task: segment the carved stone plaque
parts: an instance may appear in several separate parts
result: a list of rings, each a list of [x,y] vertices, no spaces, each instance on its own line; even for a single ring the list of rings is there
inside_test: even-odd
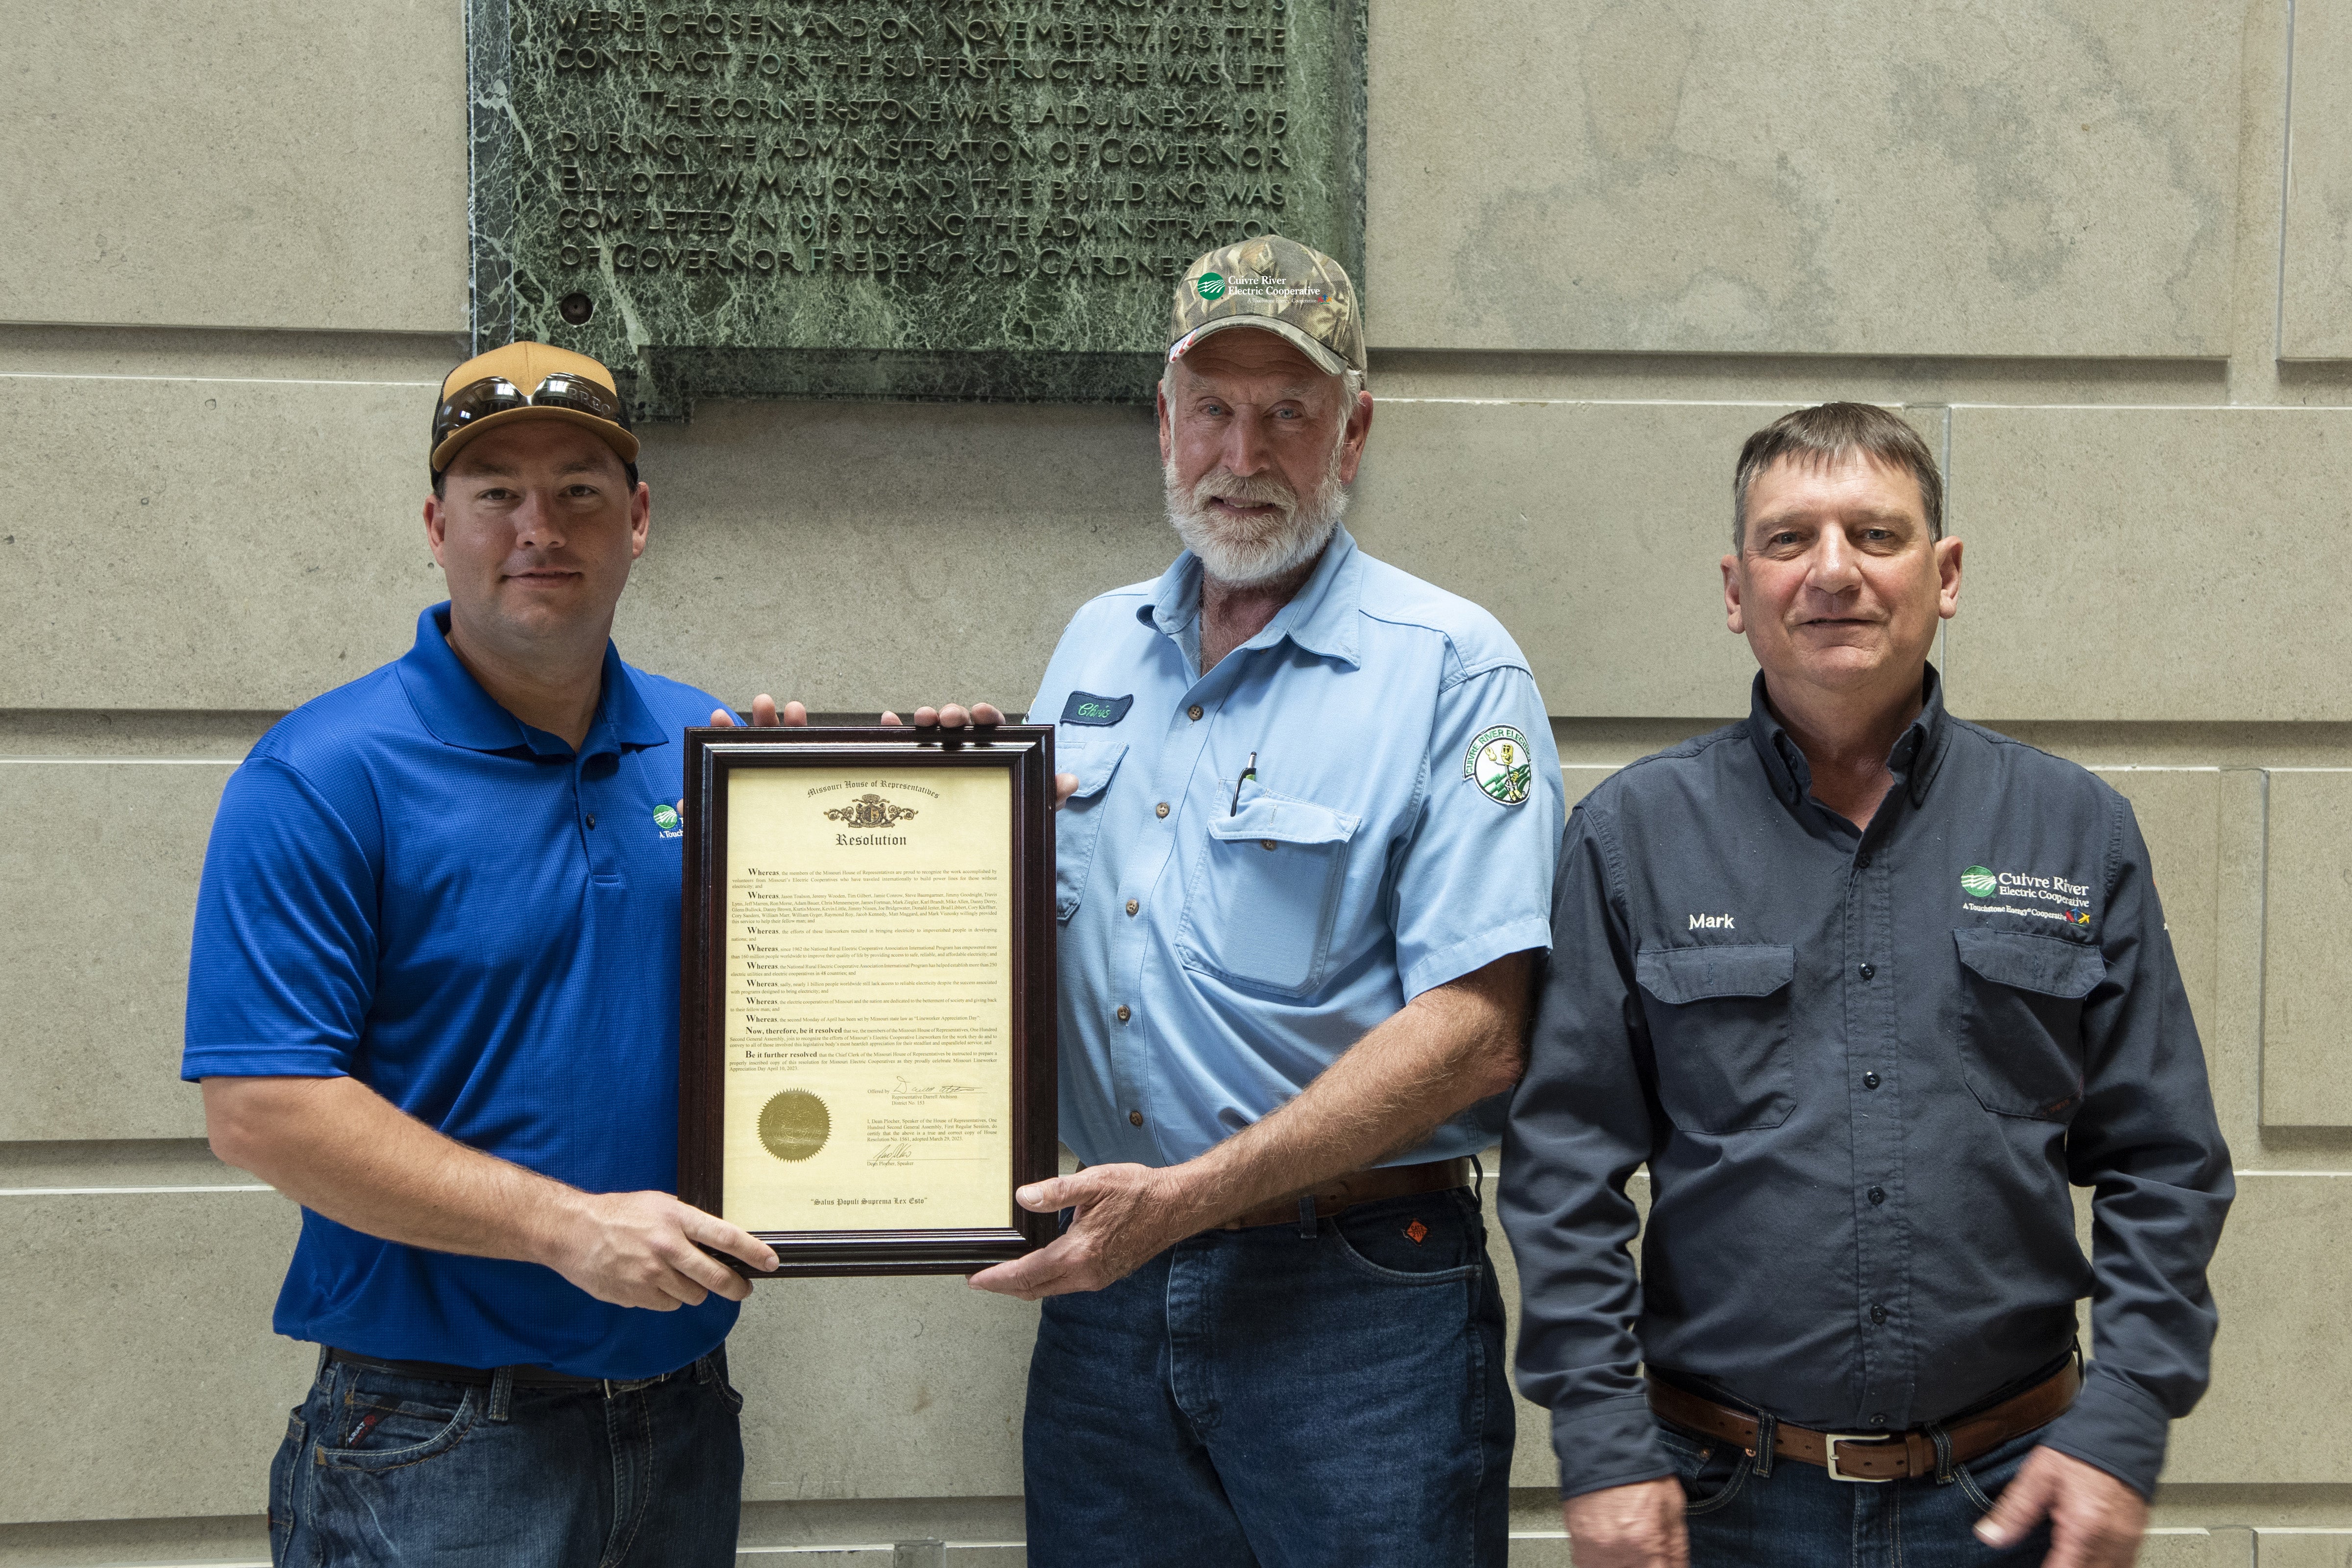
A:
[[[638,419],[684,419],[698,395],[1148,402],[1157,375],[1173,282],[1202,251],[1274,231],[1334,254],[1360,279],[1364,140],[1364,0],[805,0],[592,5],[574,0],[469,0],[473,332],[477,350],[527,336],[596,355],[614,370]]]

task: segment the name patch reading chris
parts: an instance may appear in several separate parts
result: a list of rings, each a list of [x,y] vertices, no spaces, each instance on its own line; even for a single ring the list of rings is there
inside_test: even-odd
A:
[[[1131,707],[1134,699],[1131,694],[1116,697],[1106,697],[1075,690],[1067,700],[1060,720],[1063,723],[1091,726],[1114,726],[1122,721]]]

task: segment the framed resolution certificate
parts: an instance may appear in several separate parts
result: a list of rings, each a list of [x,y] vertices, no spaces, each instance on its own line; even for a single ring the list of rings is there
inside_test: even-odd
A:
[[[679,1196],[759,1236],[779,1254],[779,1276],[968,1272],[1024,1253],[1052,1238],[1055,1217],[1020,1209],[1013,1189],[1056,1172],[1051,727],[1002,726],[946,735],[907,729],[709,728],[687,731],[679,1103]]]

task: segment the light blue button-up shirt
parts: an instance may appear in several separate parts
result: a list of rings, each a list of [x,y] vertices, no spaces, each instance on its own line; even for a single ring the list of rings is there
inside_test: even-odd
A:
[[[1267,626],[1204,676],[1199,673],[1201,564],[1188,551],[1157,580],[1106,593],[1081,609],[1064,634],[1030,713],[1056,722],[1056,770],[1078,775],[1078,791],[1057,815],[1061,1137],[1084,1162],[1168,1164],[1192,1158],[1276,1109],[1412,997],[1516,952],[1548,949],[1553,871],[1565,817],[1562,782],[1544,707],[1522,653],[1491,614],[1364,554],[1341,528],[1307,584]],[[1499,1096],[1461,1113],[1393,1164],[1475,1154],[1500,1136]]]

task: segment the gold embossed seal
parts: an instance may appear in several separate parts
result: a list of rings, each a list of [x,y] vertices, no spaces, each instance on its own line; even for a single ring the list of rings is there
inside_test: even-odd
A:
[[[770,1153],[782,1161],[795,1162],[811,1158],[824,1147],[830,1134],[830,1113],[824,1100],[813,1092],[791,1089],[772,1096],[762,1108],[758,1121],[759,1137]]]

